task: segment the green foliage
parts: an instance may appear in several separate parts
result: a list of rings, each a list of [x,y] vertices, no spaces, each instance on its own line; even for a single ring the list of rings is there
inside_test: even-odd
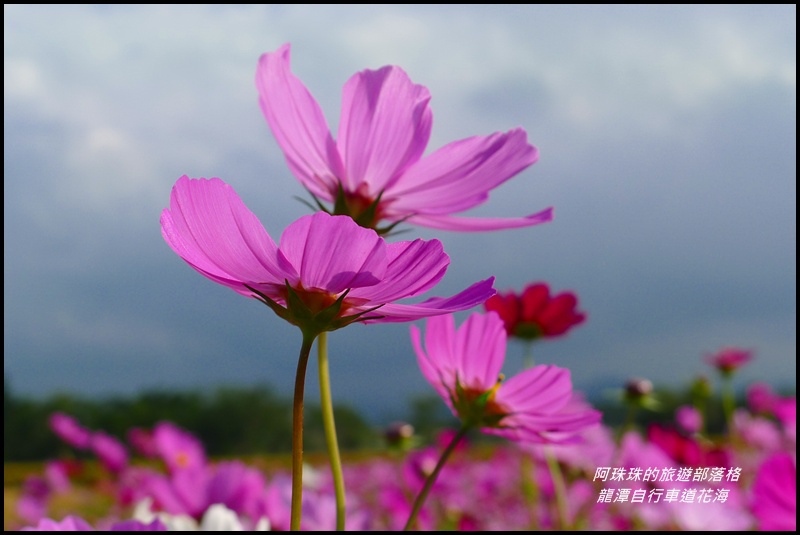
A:
[[[212,392],[149,391],[131,398],[86,399],[70,395],[56,395],[44,400],[37,400],[14,397],[5,381],[4,388],[4,462],[35,461],[66,455],[90,457],[87,453],[74,451],[58,439],[48,426],[48,419],[52,413],[59,411],[75,417],[84,426],[92,430],[101,430],[123,440],[132,426],[150,429],[160,421],[170,421],[194,434],[201,440],[210,456],[233,456],[291,452],[291,401],[276,396],[267,385],[245,388],[224,387]],[[353,409],[339,405],[334,409],[340,446],[344,450],[373,448],[380,443],[379,434]],[[324,451],[325,443],[319,406],[306,405],[305,450],[310,451]]]

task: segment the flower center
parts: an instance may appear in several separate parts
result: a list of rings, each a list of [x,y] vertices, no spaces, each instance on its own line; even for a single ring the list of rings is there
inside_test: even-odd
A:
[[[338,190],[335,195],[335,202],[333,215],[345,215],[349,216],[359,225],[366,228],[377,229],[377,224],[383,217],[382,203],[380,202],[381,194],[376,197],[370,195],[367,184],[360,184],[356,191],[346,191],[340,183]]]
[[[496,401],[496,393],[504,377],[501,373],[494,386],[488,390],[472,387],[465,387],[457,379],[456,390],[452,395],[453,404],[462,421],[470,425],[481,427],[501,427],[501,420],[511,412],[508,408]]]
[[[330,307],[337,299],[336,295],[326,291],[317,289],[305,289],[300,281],[297,286],[293,288],[294,292],[312,313],[316,314]],[[347,309],[346,300],[342,305],[339,316]],[[288,291],[284,288],[282,292],[284,299],[287,299]]]

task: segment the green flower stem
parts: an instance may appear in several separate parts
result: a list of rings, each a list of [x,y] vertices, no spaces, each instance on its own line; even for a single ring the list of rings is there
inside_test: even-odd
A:
[[[292,457],[292,489],[290,530],[299,532],[302,513],[303,469],[303,425],[304,387],[307,364],[315,336],[310,336],[303,332],[303,340],[300,352],[296,374],[293,404]]]
[[[415,500],[412,510],[403,531],[409,531],[415,523],[418,515],[431,489],[444,465],[454,450],[458,443],[466,434],[469,429],[469,426],[463,426],[458,432],[445,449],[433,471],[428,477],[423,487]]]
[[[532,340],[524,340],[524,345],[523,368],[528,369],[534,367],[535,363],[532,350],[533,342]]]
[[[532,455],[523,451],[520,464],[521,470],[521,489],[530,509],[531,519],[529,529],[531,531],[539,531],[537,506],[539,502],[539,491],[535,476],[536,466],[536,462]]]
[[[558,462],[549,447],[545,447],[545,455],[547,463],[553,483],[557,507],[558,529],[563,530],[568,528],[568,518],[566,494],[566,485]]]
[[[622,439],[627,432],[633,430],[635,427],[637,408],[636,403],[632,401],[628,401],[628,406],[624,423],[619,428],[617,434],[617,446],[621,445]]]
[[[320,395],[322,415],[326,443],[333,479],[336,504],[336,530],[345,531],[345,488],[341,462],[336,432],[330,386],[327,345],[327,332],[321,332],[317,342],[318,356]]]
[[[723,375],[722,403],[725,421],[728,434],[732,437],[735,431],[733,423],[733,419],[735,408],[735,397],[732,378],[732,374],[728,373]]]

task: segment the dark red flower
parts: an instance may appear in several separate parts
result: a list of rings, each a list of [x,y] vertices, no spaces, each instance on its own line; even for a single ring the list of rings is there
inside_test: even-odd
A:
[[[571,292],[565,292],[551,296],[549,286],[545,283],[535,283],[526,287],[520,296],[512,291],[505,294],[499,293],[485,301],[486,311],[496,311],[503,321],[508,335],[528,340],[554,337],[563,335],[573,327],[585,321],[586,314],[577,310],[577,296]]]

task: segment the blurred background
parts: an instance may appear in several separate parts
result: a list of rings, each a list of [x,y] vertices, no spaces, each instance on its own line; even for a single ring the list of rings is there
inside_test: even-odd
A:
[[[440,238],[452,260],[447,275],[431,295],[449,295],[493,274],[499,291],[517,290],[534,281],[547,281],[555,292],[574,290],[589,320],[563,338],[535,345],[535,361],[570,368],[575,386],[597,400],[635,375],[671,388],[713,371],[702,359],[727,344],[754,350],[756,361],[737,376],[738,385],[762,380],[782,389],[796,388],[796,6],[98,6],[5,6],[4,11],[4,367],[6,392],[35,400],[62,393],[96,399],[154,391],[215,391],[218,387],[267,388],[278,397],[291,394],[301,334],[266,308],[196,274],[163,242],[158,219],[179,176],[220,177],[231,184],[273,237],[309,209],[292,197],[306,195],[289,171],[258,106],[254,77],[259,55],[291,42],[293,70],[319,101],[334,132],[338,122],[342,84],[356,71],[396,63],[432,92],[433,130],[429,152],[455,139],[524,127],[541,160],[492,193],[490,200],[468,216],[520,216],[555,206],[555,221],[532,228],[479,234],[442,232],[410,227],[400,238]],[[333,398],[378,424],[408,414],[410,399],[432,393],[417,368],[406,324],[352,326],[329,336]],[[506,365],[512,374],[522,365],[522,347],[512,343]],[[311,365],[307,393],[313,403],[317,380]]]

